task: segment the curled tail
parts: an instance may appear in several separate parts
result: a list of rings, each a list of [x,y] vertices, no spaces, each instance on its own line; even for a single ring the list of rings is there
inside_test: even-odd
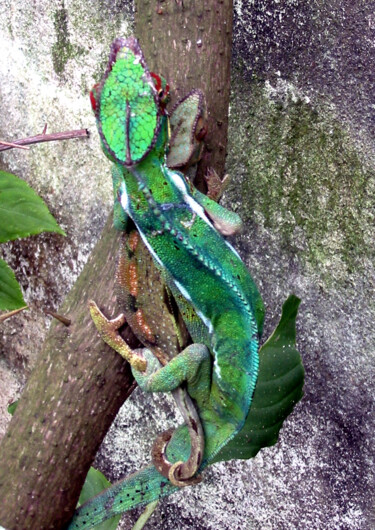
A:
[[[77,509],[66,530],[74,530],[87,528],[91,528],[114,516],[141,505],[145,505],[159,498],[165,497],[179,489],[174,486],[153,467],[155,466],[150,465],[131,475],[121,480],[95,497],[91,499]]]

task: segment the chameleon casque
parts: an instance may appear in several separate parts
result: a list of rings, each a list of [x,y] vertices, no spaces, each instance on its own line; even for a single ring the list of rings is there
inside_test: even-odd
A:
[[[237,253],[224,237],[237,231],[240,225],[239,218],[194,188],[181,172],[167,166],[167,156],[170,136],[166,106],[168,88],[158,77],[149,72],[138,42],[132,38],[118,39],[112,44],[108,67],[101,82],[92,91],[91,98],[104,153],[113,163],[112,171],[115,201],[115,226],[128,234],[120,259],[117,276],[125,291],[124,314],[109,322],[100,312],[95,304],[91,302],[91,313],[103,339],[130,362],[134,376],[141,388],[150,392],[172,392],[184,416],[185,424],[159,438],[153,448],[153,464],[124,479],[79,508],[68,528],[89,528],[116,514],[170,494],[179,487],[200,481],[200,472],[209,464],[220,459],[220,451],[241,431],[250,409],[258,372],[258,351],[264,316],[263,303],[251,276]],[[168,299],[160,304],[175,304],[184,321],[177,324],[173,316],[168,330],[158,332],[141,310],[139,292],[146,300],[149,292],[156,297],[149,310],[155,310],[163,295],[134,280],[134,258],[143,244],[147,249],[159,274],[160,293],[164,288]],[[116,331],[127,320],[144,345],[144,349],[132,351]],[[196,145],[191,148],[190,158],[199,158],[200,140],[198,133]],[[202,95],[199,91],[192,91],[191,100],[199,109]],[[177,166],[182,158],[170,152],[169,166]],[[194,132],[203,111],[199,111],[194,122]],[[185,325],[194,344],[187,344]]]

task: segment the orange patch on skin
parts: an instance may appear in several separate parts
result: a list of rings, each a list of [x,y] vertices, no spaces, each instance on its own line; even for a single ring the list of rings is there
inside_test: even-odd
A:
[[[128,272],[128,283],[129,293],[137,298],[138,294],[138,279],[136,263],[132,262],[129,263]]]
[[[138,309],[135,316],[136,316],[136,320],[139,327],[142,331],[146,338],[150,343],[154,343],[155,341],[155,337],[153,334],[151,329],[145,321],[143,311],[140,309]]]
[[[139,234],[135,229],[129,236],[128,241],[128,245],[131,251],[134,252],[135,252],[137,246],[139,241]]]

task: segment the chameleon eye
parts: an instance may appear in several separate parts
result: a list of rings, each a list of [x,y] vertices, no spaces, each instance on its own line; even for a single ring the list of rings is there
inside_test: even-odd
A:
[[[158,74],[151,72],[151,77],[153,78],[155,87],[158,93],[158,97],[160,105],[164,109],[169,101],[170,98],[169,93],[169,85],[165,83],[165,80],[161,78]],[[163,89],[163,82],[165,86]]]
[[[169,89],[169,85],[166,85],[165,89],[160,89],[158,93],[159,99],[160,104],[162,108],[165,108],[168,103],[170,99]]]
[[[208,131],[208,129],[206,121],[201,118],[199,118],[196,128],[195,132],[195,136],[198,141],[200,141],[204,139]]]

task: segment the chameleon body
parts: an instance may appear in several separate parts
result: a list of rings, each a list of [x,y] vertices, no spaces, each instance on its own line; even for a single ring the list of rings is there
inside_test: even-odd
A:
[[[264,308],[258,291],[240,256],[222,236],[234,232],[238,224],[236,216],[193,188],[179,171],[168,169],[166,162],[168,135],[167,118],[137,41],[131,38],[126,40],[118,39],[112,44],[109,65],[102,81],[94,90],[93,105],[104,152],[114,162],[113,173],[118,227],[130,217],[176,301],[187,328],[194,342],[180,353],[165,364],[160,356],[148,349],[123,354],[132,365],[134,375],[141,388],[150,391],[171,392],[184,385],[193,400],[203,428],[205,444],[203,453],[200,457],[198,473],[205,468],[228,442],[241,430],[249,411],[258,374],[258,342],[263,323]],[[123,480],[81,507],[76,513],[69,528],[91,527],[111,516],[172,493],[177,488],[152,465]],[[191,453],[191,435],[184,424],[176,430],[166,448],[166,458],[170,463],[187,461]],[[105,337],[105,326],[96,315],[98,326]]]

